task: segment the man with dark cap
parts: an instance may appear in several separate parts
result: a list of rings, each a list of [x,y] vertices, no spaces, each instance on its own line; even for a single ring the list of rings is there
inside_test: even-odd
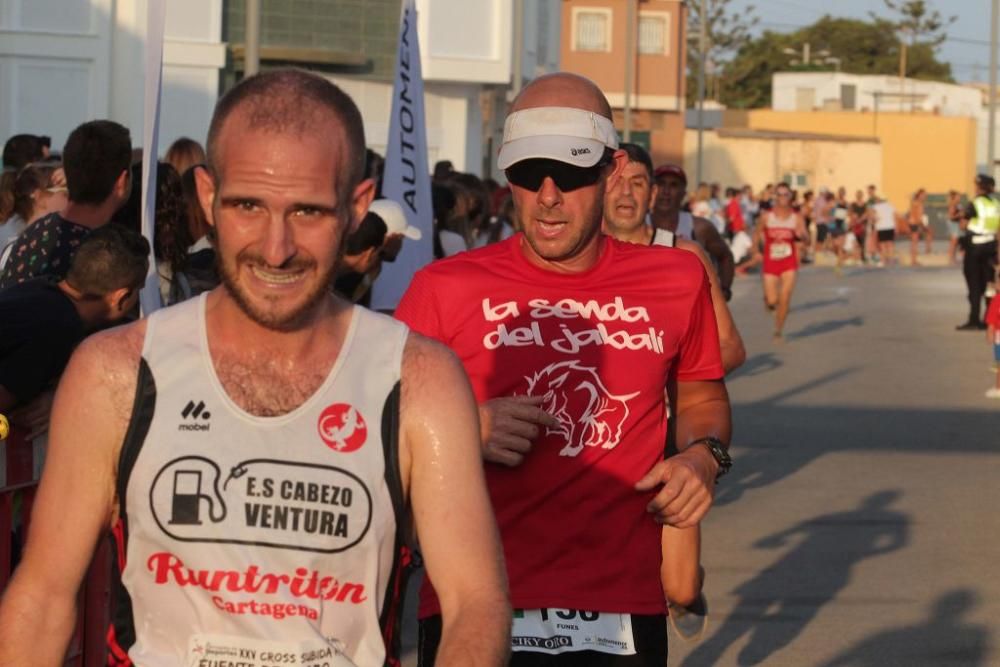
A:
[[[964,251],[963,272],[967,287],[969,306],[969,315],[966,322],[956,327],[959,331],[978,330],[985,330],[987,326],[980,317],[982,302],[988,285],[994,278],[994,268],[998,262],[998,233],[1000,233],[1000,205],[994,193],[995,181],[990,175],[978,174],[975,180],[976,195],[966,208],[960,225],[964,232],[961,242]]]

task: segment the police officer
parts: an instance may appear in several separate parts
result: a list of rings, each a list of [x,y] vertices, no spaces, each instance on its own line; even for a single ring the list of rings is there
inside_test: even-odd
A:
[[[982,330],[987,327],[980,317],[980,307],[988,284],[992,280],[997,259],[997,238],[1000,231],[1000,205],[993,192],[996,183],[991,176],[980,174],[975,178],[976,197],[967,205],[961,225],[965,232],[961,242],[964,250],[963,271],[967,285],[970,310],[968,322],[958,326],[956,330]]]

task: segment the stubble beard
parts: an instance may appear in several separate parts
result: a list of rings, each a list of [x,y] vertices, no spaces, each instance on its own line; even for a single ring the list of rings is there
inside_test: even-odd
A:
[[[230,267],[222,258],[219,249],[222,243],[216,242],[216,266],[222,284],[230,296],[240,309],[250,320],[267,329],[280,332],[289,332],[302,329],[315,320],[321,305],[330,295],[337,269],[343,256],[344,244],[338,240],[338,249],[335,261],[326,271],[320,274],[319,279],[301,304],[288,313],[280,314],[269,312],[258,307],[253,303],[240,283],[238,277],[239,270],[242,265],[269,266],[262,258],[244,250],[237,254],[234,266]],[[307,271],[317,266],[316,260],[293,258],[283,268],[301,268]]]

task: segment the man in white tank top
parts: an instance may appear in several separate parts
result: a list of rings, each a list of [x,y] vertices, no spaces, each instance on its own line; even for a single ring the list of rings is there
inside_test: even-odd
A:
[[[659,166],[654,172],[654,182],[657,187],[656,194],[650,209],[653,227],[670,231],[676,235],[696,242],[707,252],[717,269],[722,292],[729,301],[735,268],[732,253],[712,222],[681,210],[686,193],[687,181],[685,172],[679,166],[668,164]]]
[[[112,528],[124,590],[116,591],[116,622],[109,630],[109,664],[154,666],[222,664],[397,665],[400,573],[406,565],[410,502],[428,573],[439,593],[444,623],[438,665],[500,665],[506,663],[511,618],[499,541],[483,479],[475,401],[461,367],[450,352],[391,319],[353,306],[329,292],[343,237],[365,215],[375,184],[361,178],[365,146],[360,113],[346,94],[321,77],[294,70],[279,70],[246,79],[220,100],[208,135],[208,168],[197,173],[198,196],[214,231],[224,286],[142,321],[92,337],[78,348],[57,390],[51,421],[50,448],[34,512],[27,550],[0,607],[0,665],[61,665],[76,618],[76,596],[98,538]]]

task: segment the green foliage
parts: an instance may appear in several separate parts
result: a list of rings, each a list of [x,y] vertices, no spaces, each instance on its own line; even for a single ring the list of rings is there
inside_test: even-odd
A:
[[[791,58],[783,49],[800,51],[804,43],[809,43],[814,54],[824,50],[840,60],[840,70],[857,74],[899,74],[900,42],[886,36],[894,34],[896,24],[876,17],[871,21],[825,16],[815,23],[791,33],[764,32],[761,36],[745,44],[723,70],[720,91],[721,103],[733,108],[757,108],[770,106],[771,96],[771,77],[775,72],[786,71],[819,70],[830,71],[836,67],[819,59],[808,66],[790,66]],[[950,66],[937,60],[932,41],[909,45],[907,56],[907,75],[915,78],[949,82],[953,81]]]
[[[754,13],[754,5],[749,5],[740,13],[733,11],[729,7],[731,0],[705,0],[706,9],[704,21],[707,35],[706,50],[708,65],[706,69],[710,76],[721,69],[729,58],[752,40],[751,32],[759,19]],[[698,70],[701,65],[700,46],[699,39],[702,22],[701,9],[701,0],[691,0],[687,3],[688,11],[687,96],[689,100],[696,100]]]

